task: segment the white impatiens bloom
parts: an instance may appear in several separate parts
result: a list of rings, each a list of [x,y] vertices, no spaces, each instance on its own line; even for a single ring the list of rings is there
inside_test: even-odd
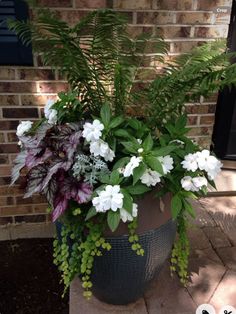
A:
[[[132,156],[128,164],[125,166],[124,173],[123,172],[124,177],[128,177],[132,175],[133,174],[133,170],[137,167],[138,167],[141,161],[142,161],[142,157],[140,157]]]
[[[147,169],[141,177],[140,179],[142,183],[148,186],[148,187],[150,186],[154,186],[161,181],[161,176],[158,172],[154,171],[149,168],[150,169]]]
[[[198,176],[193,178],[189,176],[186,176],[181,179],[181,184],[184,190],[189,191],[195,192],[200,190],[202,188],[207,186],[207,180],[206,178],[202,176]]]
[[[57,121],[57,110],[53,109],[52,107],[54,103],[54,101],[50,99],[49,99],[46,104],[44,109],[44,113],[45,117],[48,121],[49,124],[55,124]]]
[[[183,168],[189,171],[195,172],[198,168],[197,155],[197,153],[192,154],[191,152],[190,154],[189,154],[185,156],[183,161],[181,163]]]
[[[115,155],[114,151],[110,149],[107,143],[100,139],[99,140],[91,142],[90,145],[90,153],[93,154],[96,158],[96,156],[100,156],[104,158],[107,161],[111,161],[114,159]]]
[[[197,176],[197,177],[192,178],[192,181],[194,185],[197,189],[201,189],[202,187],[207,186],[207,179],[205,177],[201,176]]]
[[[138,211],[138,207],[136,203],[133,203],[132,214],[132,215],[125,210],[126,209],[121,208],[120,211],[120,216],[121,220],[125,223],[128,221],[133,221],[133,218],[136,217],[137,217]]]
[[[31,128],[33,124],[33,122],[29,121],[23,121],[18,125],[17,129],[16,134],[18,137],[22,136],[31,129]]]
[[[195,185],[193,184],[192,177],[188,176],[186,176],[181,179],[181,184],[184,190],[189,191],[197,191]]]
[[[173,158],[169,155],[167,155],[163,157],[158,157],[158,159],[161,163],[162,164],[163,172],[165,175],[170,172],[173,168],[173,162],[174,164]]]
[[[211,155],[209,150],[204,150],[200,152],[197,152],[196,154],[197,158],[196,159],[200,170],[204,170],[207,172],[208,176],[213,181],[221,170],[222,164],[217,158]]]
[[[84,125],[84,129],[82,133],[82,136],[89,142],[91,142],[99,140],[102,134],[102,132],[100,132],[104,129],[104,125],[98,120],[96,118],[93,122],[93,123],[86,122]]]
[[[111,209],[111,210],[115,212],[118,208],[119,209],[123,208],[123,200],[124,196],[120,191],[120,186],[118,185],[107,185],[105,189],[105,190],[98,192],[98,196],[94,198],[93,198],[92,202],[97,212],[105,212]]]

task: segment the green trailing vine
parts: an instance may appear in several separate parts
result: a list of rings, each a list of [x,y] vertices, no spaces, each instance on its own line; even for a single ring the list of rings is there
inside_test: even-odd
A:
[[[188,279],[188,260],[190,251],[189,240],[187,236],[187,221],[183,214],[182,214],[178,216],[177,221],[177,227],[178,237],[175,242],[173,249],[172,248],[171,264],[170,268],[172,277],[174,272],[176,272],[180,278],[181,283],[186,286]]]
[[[137,234],[136,235],[137,223],[137,218],[128,224],[129,234],[129,241],[132,245],[131,244],[131,249],[138,255],[144,256],[144,250],[139,242],[139,238]]]

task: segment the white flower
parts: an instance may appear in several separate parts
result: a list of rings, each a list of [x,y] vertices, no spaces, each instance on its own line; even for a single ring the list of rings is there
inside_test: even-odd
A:
[[[197,170],[198,169],[197,154],[193,154],[189,153],[191,154],[186,155],[184,159],[181,163],[183,168],[189,171],[192,171],[193,172]]]
[[[186,145],[185,144],[183,141],[176,139],[171,141],[170,140],[169,144],[174,143],[178,144],[182,146]]]
[[[141,145],[142,144],[142,140],[141,139],[137,139],[137,142]]]
[[[199,176],[193,178],[189,176],[186,176],[181,179],[181,184],[184,190],[185,189],[187,191],[191,191],[195,192],[200,190],[202,187],[207,186],[207,179],[205,177]]]
[[[221,170],[222,164],[217,158],[211,155],[209,150],[204,150],[200,152],[198,152],[196,153],[198,166],[200,170],[203,170],[207,172],[208,176],[211,180],[214,180],[215,178]]]
[[[110,149],[107,143],[100,139],[99,140],[91,142],[90,145],[90,153],[94,155],[96,158],[96,156],[100,156],[104,158],[107,161],[111,161],[113,160],[115,156],[114,151]]]
[[[135,156],[131,157],[131,158],[129,162],[125,167],[124,172],[124,177],[128,177],[133,174],[133,170],[137,167],[138,167],[141,161],[142,161],[142,157],[138,157]]]
[[[192,181],[194,185],[197,189],[201,189],[203,186],[207,186],[207,179],[204,177],[199,176],[197,177],[192,178]]]
[[[49,124],[55,124],[57,121],[57,112],[56,110],[51,108],[53,106],[54,102],[53,100],[49,99],[46,104],[44,110],[44,114],[46,118],[47,119]]]
[[[170,155],[166,155],[165,157],[158,157],[159,161],[161,162],[164,174],[166,174],[170,172],[173,168],[173,159],[174,158],[170,157]]]
[[[183,177],[181,180],[181,184],[184,190],[189,191],[196,191],[196,188],[193,183],[192,178],[193,177],[187,176]]]
[[[111,185],[107,185],[105,189],[105,190],[98,192],[98,196],[94,198],[93,198],[92,202],[94,207],[95,207],[97,212],[105,212],[111,209],[113,211],[117,211],[117,209],[121,209],[123,206],[123,199],[124,197],[122,193],[120,193],[120,186],[118,185],[113,186]]]
[[[132,215],[125,210],[126,209],[121,208],[120,211],[120,216],[121,220],[125,223],[128,221],[133,221],[133,218],[136,217],[137,217],[138,211],[138,207],[136,203],[133,203],[132,214]]]
[[[86,122],[84,125],[84,129],[82,133],[82,136],[89,142],[95,141],[99,140],[102,134],[102,132],[100,132],[104,129],[104,125],[97,119],[93,121],[93,123]]]
[[[142,153],[143,152],[143,148],[139,148],[138,151],[138,153]]]
[[[18,137],[22,136],[31,129],[31,128],[33,124],[33,122],[29,121],[23,121],[18,125],[17,129],[16,134]]]
[[[147,169],[140,179],[142,183],[148,186],[154,186],[159,182],[161,181],[161,176],[158,172],[154,171],[149,168],[150,169]]]

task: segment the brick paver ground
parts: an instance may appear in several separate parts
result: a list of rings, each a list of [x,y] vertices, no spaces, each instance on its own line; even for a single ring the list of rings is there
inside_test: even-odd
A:
[[[191,243],[190,266],[190,281],[187,288],[182,287],[176,277],[172,278],[170,276],[168,263],[164,268],[156,281],[152,285],[142,298],[135,303],[127,306],[115,306],[104,304],[93,297],[91,301],[87,302],[82,296],[82,292],[79,281],[75,280],[71,286],[70,295],[70,314],[104,314],[108,313],[117,314],[194,314],[198,305],[204,303],[208,303],[214,306],[217,314],[218,314],[222,306],[229,305],[236,307],[236,197],[209,197],[195,203],[197,218],[192,224],[189,233]]]

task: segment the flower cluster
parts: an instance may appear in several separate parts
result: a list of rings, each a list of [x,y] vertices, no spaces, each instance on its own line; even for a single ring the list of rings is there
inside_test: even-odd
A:
[[[108,144],[104,141],[101,139],[102,133],[103,128],[104,130],[104,125],[98,120],[97,119],[93,121],[93,123],[86,122],[84,125],[83,133],[82,134],[86,141],[90,143],[90,153],[96,156],[94,157],[99,156],[103,157],[106,161],[111,161],[113,160],[115,156],[114,152],[110,149]]]

